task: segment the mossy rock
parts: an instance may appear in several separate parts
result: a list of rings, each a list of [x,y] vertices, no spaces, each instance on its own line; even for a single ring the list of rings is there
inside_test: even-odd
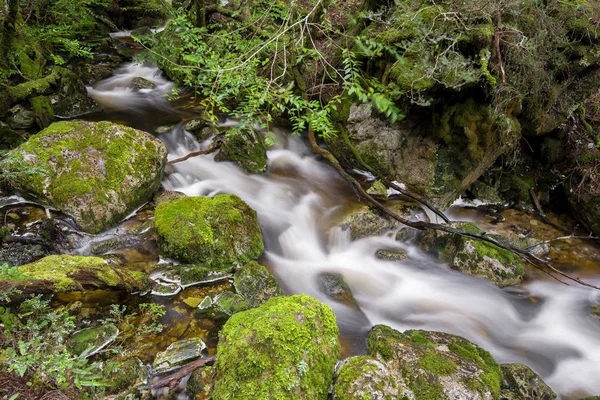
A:
[[[145,132],[109,122],[93,122],[74,121],[54,123],[8,154],[8,169],[19,176],[12,183],[15,188],[29,193],[45,203],[71,215],[85,231],[93,233],[99,232],[118,222],[142,204],[150,199],[161,182],[166,160],[167,150],[161,142]]]
[[[287,297],[281,296],[272,298],[260,307],[233,315],[227,322],[220,333],[217,354],[215,381],[212,400],[259,399],[285,400],[296,399],[326,400],[333,375],[334,367],[340,353],[340,345],[338,339],[338,329],[333,312],[329,307],[306,295],[296,295]]]
[[[30,264],[19,266],[18,270],[24,277],[18,280],[0,282],[0,287],[8,288],[13,287],[21,290],[25,293],[50,292],[58,293],[59,292],[80,291],[88,289],[143,291],[149,288],[149,281],[146,274],[138,271],[130,271],[112,266],[103,258],[62,255],[52,255]]]
[[[503,376],[501,383],[501,398],[504,400],[551,400],[557,397],[550,387],[544,382],[542,378],[527,366],[520,364],[501,364]]]
[[[139,358],[134,357],[123,361],[119,361],[115,364],[107,363],[104,373],[104,381],[108,383],[108,387],[106,389],[107,394],[114,395],[131,389],[137,386],[147,384],[148,380],[148,368]]]
[[[206,347],[205,343],[199,338],[190,338],[192,339],[183,340],[172,343],[166,350],[157,354],[153,364],[153,373],[158,374],[170,371],[182,366],[202,356],[202,354]]]
[[[0,125],[0,150],[9,150],[14,148],[25,142],[26,140],[22,135],[14,131],[8,127]]]
[[[36,123],[42,130],[50,125],[54,118],[54,110],[50,98],[46,96],[36,96],[38,97],[31,98],[30,101],[35,117]]]
[[[35,245],[15,243],[9,243],[0,248],[0,265],[6,263],[12,266],[17,266],[32,263],[50,254],[49,251],[40,245]]]
[[[86,357],[92,356],[110,344],[117,338],[119,331],[114,324],[106,324],[98,327],[86,328],[79,331],[71,336],[68,341],[67,344],[74,354],[81,357],[82,355]]]
[[[408,255],[405,251],[397,249],[391,250],[384,249],[380,249],[376,251],[375,255],[377,259],[385,261],[390,261],[395,262],[408,260]],[[397,239],[398,241],[398,234]]]
[[[350,230],[350,236],[352,240],[358,240],[366,237],[377,236],[399,229],[404,225],[389,216],[385,215],[375,208],[365,204],[357,204],[334,223],[344,230]],[[427,216],[419,205],[415,203],[399,201],[385,203],[388,208],[400,216],[412,221],[421,220],[427,220]]]
[[[524,275],[524,265],[520,258],[509,251],[490,243],[467,237],[441,231],[429,230],[420,239],[419,246],[440,260],[448,263],[451,268],[467,274],[486,279],[500,287],[520,284]],[[477,233],[485,233],[471,222],[454,222],[450,226],[460,230]]]
[[[206,317],[215,320],[227,319],[236,313],[248,310],[250,307],[245,298],[238,294],[230,291],[225,291],[213,296],[206,296],[198,306],[198,316]]]
[[[10,109],[11,115],[7,120],[8,125],[13,129],[28,129],[34,126],[36,121],[34,112],[25,108],[21,105],[16,105]]]
[[[257,307],[264,303],[271,298],[277,296],[281,296],[281,289],[278,283],[265,267],[252,260],[240,268],[234,275],[234,286],[237,293],[245,299],[250,307]]]
[[[220,151],[215,157],[215,161],[231,161],[239,165],[247,171],[251,173],[257,173],[266,171],[267,165],[267,156],[265,147],[262,138],[258,133],[251,129],[243,129],[241,130],[232,130],[226,133],[222,143]]]
[[[142,77],[134,77],[128,87],[128,88],[137,91],[144,89],[156,89],[156,84]]]
[[[385,363],[368,356],[355,356],[341,362],[336,368],[332,396],[332,400],[370,400],[374,399],[383,400],[393,400],[402,399],[404,394],[410,394],[409,391],[402,391],[402,385],[397,383],[397,377],[389,370]]]
[[[214,367],[207,366],[202,368],[198,368],[193,371],[186,385],[186,393],[191,400],[206,400],[210,399],[212,392]]]
[[[200,284],[210,283],[227,279],[233,275],[233,266],[218,268],[210,267],[200,264],[181,264],[176,266],[174,271],[176,276],[178,277],[181,285],[185,287]]]
[[[212,268],[229,268],[237,264],[244,264],[257,258],[264,251],[264,246],[256,212],[237,196],[221,194],[212,198],[202,197],[186,197],[159,204],[156,209],[155,218],[155,225],[157,229],[159,248],[164,255],[186,263],[199,263]]]
[[[333,300],[354,308],[359,307],[350,288],[345,281],[343,275],[336,273],[323,272],[316,276],[316,282],[320,291],[328,297]]]
[[[444,399],[449,400],[458,398],[471,399],[499,399],[502,370],[489,353],[461,337],[444,333],[412,330],[401,333],[386,326],[378,325],[372,328],[368,336],[368,353],[371,359],[379,361],[384,366],[365,371],[367,374],[375,372],[372,376],[367,375],[366,380],[362,373],[354,372],[354,388],[361,379],[386,390],[394,387],[390,383],[393,376],[399,398],[422,400]],[[392,377],[383,374],[387,369]]]

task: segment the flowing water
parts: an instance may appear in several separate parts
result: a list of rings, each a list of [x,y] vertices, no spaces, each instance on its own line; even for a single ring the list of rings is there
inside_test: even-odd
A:
[[[335,226],[335,219],[357,201],[334,170],[316,158],[301,139],[276,130],[281,144],[270,149],[268,171],[264,174],[248,174],[232,163],[214,161],[214,155],[195,157],[175,165],[163,181],[164,188],[195,196],[212,196],[218,193],[237,194],[258,212],[267,250],[261,261],[269,267],[287,293],[306,293],[330,305],[336,313],[345,345],[346,355],[364,352],[364,336],[372,325],[382,323],[400,330],[411,329],[438,330],[463,336],[485,348],[501,363],[520,362],[532,367],[564,399],[576,398],[600,393],[600,321],[589,316],[600,303],[600,292],[580,286],[567,286],[533,270],[528,270],[528,279],[520,286],[502,290],[484,281],[452,271],[422,252],[413,242],[397,242],[392,234],[352,241],[348,233]],[[107,111],[102,117],[152,131],[162,124],[157,115],[169,114],[171,119],[182,120],[182,114],[170,106],[163,96],[172,88],[154,67],[128,64],[113,77],[99,83],[88,91]],[[592,241],[557,242],[552,254],[570,272],[600,285],[600,252]],[[320,292],[316,278],[322,272],[341,273],[359,303],[359,310],[334,301]],[[191,134],[185,131],[182,122],[159,136],[169,150],[169,158],[173,159],[210,145],[209,141],[199,144]],[[502,231],[509,228],[509,224],[492,226],[476,211],[456,207],[449,211],[452,218],[474,220],[485,229]],[[376,249],[398,248],[408,252],[409,260],[398,262],[382,261],[375,257]],[[134,76],[142,76],[154,82],[158,89],[134,92],[126,88]],[[514,218],[541,229],[542,222],[527,214],[518,212]]]

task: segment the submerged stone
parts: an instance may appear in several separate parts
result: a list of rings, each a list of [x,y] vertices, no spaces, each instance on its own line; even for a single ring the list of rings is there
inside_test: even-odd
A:
[[[343,275],[336,273],[329,273],[325,272],[319,274],[316,279],[319,290],[331,299],[339,302],[351,307],[359,307],[354,297],[350,288],[344,280]]]
[[[92,233],[96,233],[118,222],[150,198],[161,183],[167,152],[161,142],[145,132],[109,122],[97,122],[72,121],[54,123],[8,154],[7,169],[17,176],[11,182],[16,189],[25,191],[46,203],[72,216],[83,229]]]
[[[456,234],[440,231],[430,230],[421,237],[419,244],[421,248],[437,257],[438,259],[448,263],[451,268],[470,275],[487,279],[497,286],[502,287],[519,284],[522,280],[524,275],[524,265],[520,258],[509,251],[490,243]],[[483,233],[483,231],[470,222],[455,222],[450,225],[460,230],[478,233]]]
[[[335,364],[340,353],[337,324],[333,313],[329,307],[306,295],[274,297],[259,307],[233,315],[227,322],[220,333],[215,366],[215,382],[212,396],[213,400],[258,399],[326,399]]]
[[[156,209],[155,218],[155,225],[157,229],[159,247],[164,255],[186,263],[200,263],[207,267],[222,269],[231,268],[237,264],[243,264],[255,259],[263,252],[264,246],[256,212],[237,196],[220,194],[213,198],[201,197],[187,197],[159,204]]]
[[[265,267],[252,260],[240,268],[234,275],[234,285],[236,292],[244,298],[250,307],[257,307],[273,297],[281,295],[281,289],[278,283]]]
[[[238,294],[228,291],[224,291],[213,297],[209,296],[205,297],[198,306],[199,314],[204,315],[212,319],[226,319],[235,314],[236,313],[244,311],[250,308],[246,299]]]
[[[179,341],[172,344],[164,351],[157,354],[153,364],[153,373],[159,374],[173,370],[199,358],[206,347],[205,343],[200,338],[193,338],[185,340]]]
[[[144,89],[156,89],[156,84],[155,84],[147,79],[140,77],[134,77],[128,87],[128,88],[133,90],[136,91]]]
[[[19,266],[18,271],[23,275],[21,279],[1,281],[0,286],[14,287],[27,293],[34,292],[56,292],[83,291],[87,289],[105,289],[135,291],[143,291],[149,287],[149,280],[145,273],[137,271],[130,271],[110,265],[107,261],[101,258],[63,255],[52,255],[30,264]]]
[[[247,171],[253,173],[257,173],[266,171],[267,165],[267,158],[266,149],[260,135],[251,129],[244,129],[240,130],[232,130],[226,133],[222,143],[220,151],[215,158],[216,161],[231,161],[239,165]]]
[[[401,250],[394,250],[378,249],[375,254],[376,258],[385,261],[404,261],[409,259],[407,253]]]
[[[67,344],[75,355],[89,357],[95,354],[110,344],[117,338],[119,331],[114,324],[107,324],[97,327],[82,329],[70,337]]]
[[[174,271],[176,276],[178,277],[182,286],[188,286],[213,282],[224,280],[230,278],[233,273],[233,265],[229,268],[222,268],[218,269],[197,264],[181,264],[183,265],[176,266]]]
[[[501,400],[551,400],[557,397],[550,387],[544,382],[542,378],[527,366],[520,364],[503,364],[501,367],[503,375],[501,383]]]

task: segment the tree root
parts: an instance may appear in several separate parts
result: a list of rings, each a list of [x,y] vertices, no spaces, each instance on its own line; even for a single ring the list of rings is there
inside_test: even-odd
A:
[[[174,373],[156,382],[149,385],[137,388],[139,390],[146,390],[157,389],[162,388],[167,386],[172,389],[178,385],[180,380],[198,368],[206,366],[213,365],[216,360],[216,356],[212,356],[205,358],[201,358],[190,363],[185,366]]]
[[[560,281],[553,273],[584,286],[600,290],[600,287],[594,285],[556,269],[549,261],[542,259],[529,251],[517,248],[513,246],[503,244],[483,233],[479,233],[460,230],[447,225],[421,221],[411,221],[398,215],[368,194],[356,179],[346,172],[332,153],[327,150],[320,147],[317,142],[314,131],[309,128],[308,136],[313,152],[325,158],[336,170],[341,176],[351,184],[356,193],[363,199],[370,203],[384,214],[411,228],[423,231],[430,230],[435,230],[472,238],[490,243],[508,251],[518,256],[536,268],[550,275],[554,278]]]
[[[188,160],[188,159],[196,156],[209,154],[214,152],[218,150],[221,146],[221,142],[220,141],[211,147],[211,148],[190,153],[189,154],[185,156],[168,162],[167,164],[173,164],[181,162]]]

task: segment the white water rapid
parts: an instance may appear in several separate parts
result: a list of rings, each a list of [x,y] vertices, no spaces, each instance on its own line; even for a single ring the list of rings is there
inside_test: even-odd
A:
[[[383,323],[400,330],[411,329],[439,330],[463,336],[491,352],[499,363],[520,362],[532,367],[564,400],[600,394],[600,324],[588,316],[591,304],[600,304],[600,292],[582,287],[564,285],[551,280],[539,280],[508,290],[502,290],[482,280],[452,271],[423,253],[414,244],[397,242],[391,235],[350,241],[348,233],[332,226],[331,221],[335,212],[354,200],[346,185],[331,168],[317,160],[300,139],[281,135],[283,145],[270,149],[268,173],[248,174],[232,163],[214,161],[214,155],[195,157],[174,165],[175,171],[165,178],[163,185],[168,190],[176,190],[194,196],[212,196],[218,193],[232,193],[238,195],[257,211],[265,239],[267,263],[287,293],[306,293],[332,305],[344,334],[359,337],[375,324]],[[89,92],[101,105],[132,110],[157,106],[145,97],[123,89],[125,81],[142,70],[131,65],[120,71],[118,75],[101,83]],[[341,273],[361,307],[358,311],[331,300],[319,291],[315,277],[322,272]],[[170,160],[201,148],[208,148],[209,143],[199,143],[180,125],[159,137],[168,147]],[[381,261],[374,256],[379,248],[401,248],[408,252],[410,259],[402,262]],[[149,98],[156,98],[170,90],[170,85],[148,69],[144,76],[159,85]],[[590,281],[600,284],[597,278]]]

